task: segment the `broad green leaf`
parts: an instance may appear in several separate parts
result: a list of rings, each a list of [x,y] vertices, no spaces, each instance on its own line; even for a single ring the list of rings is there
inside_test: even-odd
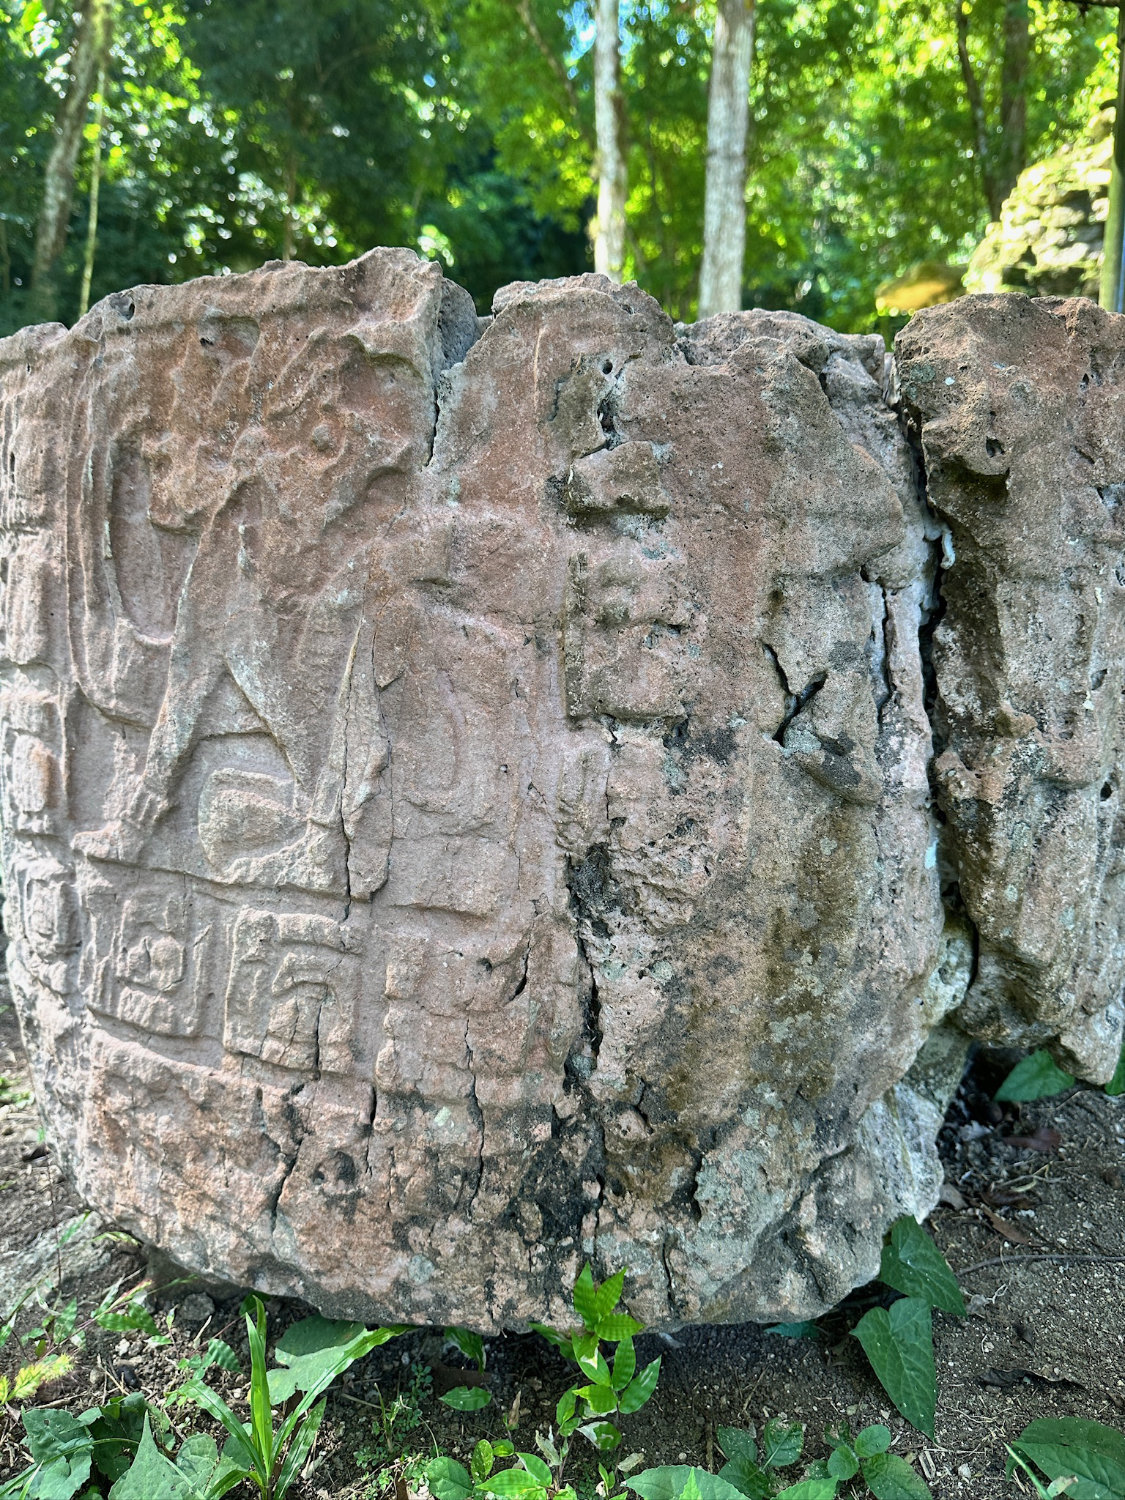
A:
[[[661,1361],[659,1357],[643,1369],[630,1383],[620,1395],[619,1410],[624,1415],[632,1414],[646,1404],[654,1392],[658,1381]]]
[[[479,1371],[483,1373],[487,1361],[482,1337],[477,1333],[461,1328],[447,1327],[444,1335],[468,1358],[475,1362]]]
[[[884,1451],[864,1460],[862,1466],[863,1477],[871,1493],[879,1500],[932,1500],[932,1494],[925,1482],[902,1458]]]
[[[599,1355],[599,1339],[595,1331],[575,1335],[571,1341],[572,1358],[589,1374],[591,1369],[596,1366],[597,1359]]]
[[[911,1215],[905,1215],[892,1225],[889,1243],[883,1247],[879,1276],[880,1281],[909,1296],[920,1297],[935,1307],[959,1316],[965,1316],[965,1303],[954,1273],[930,1236]]]
[[[148,1409],[144,1396],[139,1392],[132,1392],[125,1396],[116,1398],[89,1413],[83,1413],[79,1420],[87,1425],[93,1446],[92,1456],[94,1467],[112,1483],[127,1471],[137,1451]]]
[[[891,1434],[889,1429],[881,1424],[873,1424],[864,1428],[856,1435],[853,1446],[857,1455],[861,1458],[867,1458],[886,1451],[891,1444]]]
[[[518,1453],[517,1456],[529,1472],[537,1481],[541,1485],[545,1487],[552,1483],[552,1476],[551,1471],[547,1464],[537,1455],[526,1453]]]
[[[215,1440],[207,1434],[194,1434],[184,1440],[177,1455],[176,1466],[189,1480],[201,1494],[205,1494],[208,1486],[219,1464],[219,1456]]]
[[[598,1338],[607,1342],[618,1342],[623,1339],[632,1338],[644,1331],[644,1325],[625,1313],[611,1313],[599,1320],[596,1330]]]
[[[632,1338],[628,1337],[620,1341],[615,1353],[611,1374],[611,1382],[615,1391],[623,1391],[634,1377],[636,1370],[636,1355]]]
[[[785,1489],[777,1495],[776,1500],[832,1500],[836,1494],[838,1481],[833,1477],[807,1479]]]
[[[482,1409],[491,1402],[491,1393],[485,1388],[478,1386],[472,1387],[463,1386],[453,1388],[438,1399],[456,1411],[476,1411]]]
[[[592,1322],[596,1325],[612,1314],[622,1295],[626,1272],[623,1267],[598,1287],[595,1300],[595,1316]]]
[[[494,1456],[498,1459],[504,1457],[510,1457],[514,1455],[515,1451],[513,1443],[507,1439],[502,1439],[492,1444]]]
[[[789,1424],[773,1419],[764,1426],[761,1439],[763,1467],[774,1469],[790,1466],[799,1460],[804,1443],[804,1429],[802,1423]]]
[[[1035,1464],[1051,1480],[1067,1475],[1077,1475],[1080,1482],[1069,1491],[1078,1500],[1118,1500],[1125,1495],[1125,1435],[1094,1421],[1072,1418],[1039,1420],[1030,1424],[1012,1445],[1021,1455]]]
[[[200,1500],[200,1492],[191,1476],[178,1468],[157,1448],[146,1418],[136,1455],[128,1471],[114,1483],[110,1492],[110,1500],[153,1500],[157,1495],[162,1500]]]
[[[367,1331],[361,1323],[328,1320],[318,1315],[300,1320],[291,1326],[277,1343],[274,1352],[276,1364],[282,1367],[269,1371],[268,1379],[270,1399],[275,1406],[298,1391],[307,1392],[327,1370],[335,1370],[345,1348]]]
[[[532,1322],[528,1325],[530,1330],[537,1333],[562,1352],[568,1358],[573,1357],[571,1338],[544,1324],[536,1322]]]
[[[916,1428],[932,1438],[936,1398],[936,1374],[933,1355],[931,1310],[928,1302],[913,1296],[894,1302],[889,1310],[877,1307],[868,1311],[852,1331],[863,1347],[875,1373],[897,1409]]]
[[[746,1454],[738,1454],[730,1459],[719,1471],[719,1477],[730,1484],[749,1500],[769,1500],[774,1491],[774,1478]]]
[[[487,1439],[481,1439],[476,1445],[471,1456],[470,1469],[471,1477],[474,1483],[479,1484],[485,1480],[492,1471],[495,1456],[492,1446]]]
[[[599,1349],[595,1346],[592,1356],[584,1352],[576,1359],[583,1373],[597,1384],[610,1388],[612,1383],[610,1369]]]
[[[473,1483],[469,1473],[462,1465],[451,1458],[443,1456],[433,1460],[427,1465],[426,1472],[427,1485],[436,1500],[467,1500],[473,1489]]]
[[[840,1444],[834,1449],[827,1462],[827,1470],[829,1475],[841,1481],[850,1480],[859,1471],[859,1460],[852,1448],[845,1444]]]
[[[1051,1096],[1062,1092],[1076,1083],[1075,1077],[1057,1066],[1047,1051],[1039,1049],[1022,1060],[1006,1077],[994,1096],[997,1101],[1025,1102]]]
[[[609,1386],[591,1384],[578,1388],[577,1394],[586,1402],[588,1409],[583,1415],[607,1415],[617,1410],[618,1400],[616,1392]]]
[[[598,1305],[597,1294],[589,1262],[586,1262],[576,1281],[573,1293],[573,1307],[576,1314],[587,1329],[593,1329],[598,1320]]]
[[[1122,1050],[1117,1063],[1115,1071],[1110,1081],[1106,1086],[1106,1094],[1112,1096],[1118,1096],[1125,1093],[1125,1043],[1123,1043]]]
[[[690,1476],[694,1475],[701,1500],[743,1500],[742,1493],[726,1479],[702,1469],[686,1465],[673,1465],[649,1469],[624,1481],[626,1486],[640,1496],[642,1500],[675,1500],[681,1496]]]
[[[23,1421],[32,1457],[40,1467],[32,1479],[27,1493],[31,1500],[72,1500],[91,1474],[92,1440],[86,1427],[67,1411],[33,1408],[23,1412]]]
[[[502,1496],[511,1496],[542,1492],[543,1487],[535,1477],[523,1468],[515,1467],[492,1474],[482,1487],[487,1493]]]
[[[566,1423],[573,1416],[577,1403],[578,1393],[576,1388],[572,1387],[567,1389],[559,1399],[556,1408],[556,1420],[559,1425]]]
[[[793,1323],[781,1323],[766,1327],[765,1332],[788,1338],[818,1340],[823,1337],[821,1331],[815,1322],[805,1320]]]
[[[720,1446],[729,1459],[739,1456],[744,1456],[756,1463],[758,1458],[757,1445],[753,1434],[744,1430],[723,1426],[716,1429],[716,1435]]]
[[[613,1423],[606,1421],[600,1421],[584,1424],[576,1429],[601,1452],[610,1452],[619,1446],[622,1440],[622,1436],[619,1430]]]

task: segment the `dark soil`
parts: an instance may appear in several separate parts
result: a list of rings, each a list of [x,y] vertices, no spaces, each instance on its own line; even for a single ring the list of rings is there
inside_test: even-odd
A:
[[[987,1500],[1019,1493],[1020,1486],[1003,1478],[1005,1447],[1031,1419],[1079,1415],[1125,1429],[1125,1101],[1083,1088],[1032,1105],[996,1107],[990,1096],[1010,1059],[979,1055],[950,1112],[941,1143],[948,1185],[929,1227],[961,1279],[970,1310],[966,1320],[935,1313],[935,1350],[940,1383],[935,1442],[922,1437],[897,1417],[847,1329],[879,1293],[870,1287],[824,1321],[820,1341],[786,1339],[754,1325],[694,1328],[638,1340],[640,1359],[663,1358],[659,1387],[648,1407],[623,1421],[626,1453],[643,1453],[645,1463],[721,1464],[716,1428],[760,1425],[774,1415],[807,1425],[807,1456],[823,1455],[822,1429],[843,1419],[854,1428],[879,1420],[892,1428],[895,1451],[913,1461],[939,1500]],[[534,1451],[534,1433],[551,1425],[556,1399],[571,1381],[565,1362],[536,1335],[487,1340],[489,1408],[462,1416],[443,1405],[436,1395],[463,1380],[465,1361],[437,1330],[417,1330],[375,1351],[333,1388],[316,1452],[319,1463],[291,1493],[293,1500],[371,1500],[386,1490],[394,1472],[355,1453],[375,1447],[371,1424],[398,1393],[421,1392],[392,1429],[392,1448],[406,1458],[440,1450],[465,1459],[479,1436],[503,1437],[502,1417],[517,1409],[516,1447]],[[87,1316],[112,1284],[142,1281],[151,1270],[139,1245],[84,1214],[44,1144],[12,1013],[0,993],[0,1305],[0,1322],[21,1292],[39,1277],[50,1302],[57,1282]],[[176,1363],[222,1332],[246,1364],[236,1296],[184,1282],[167,1287],[168,1270],[155,1267],[157,1321],[171,1311],[171,1344],[153,1349],[144,1337],[91,1330],[70,1374],[40,1392],[34,1403],[81,1411],[119,1390],[140,1389],[155,1401],[184,1379]],[[27,1461],[17,1409],[0,1407],[0,1480],[20,1470]],[[309,1310],[275,1300],[268,1309],[273,1334]],[[244,1378],[214,1370],[208,1377],[237,1408]],[[575,1449],[572,1482],[592,1495],[590,1463]],[[0,1373],[28,1360],[14,1337],[0,1353]],[[32,1305],[21,1312],[16,1331],[34,1327],[40,1312]],[[177,1423],[207,1427],[189,1406],[174,1413]]]

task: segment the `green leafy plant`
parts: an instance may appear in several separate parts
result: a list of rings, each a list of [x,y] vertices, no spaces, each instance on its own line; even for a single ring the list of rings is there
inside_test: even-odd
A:
[[[1075,1500],[1125,1500],[1125,1435],[1098,1422],[1073,1418],[1038,1420],[1028,1426],[1009,1448],[1008,1476],[1016,1466],[1027,1476],[1041,1500],[1053,1500],[1054,1496],[1065,1495]],[[1049,1480],[1045,1487],[1035,1473],[1036,1468]]]
[[[493,1444],[483,1438],[475,1446],[468,1469],[451,1458],[442,1455],[427,1466],[427,1482],[435,1500],[484,1500],[488,1497],[505,1497],[520,1496],[522,1500],[544,1500],[553,1495],[556,1500],[577,1500],[572,1487],[555,1488],[551,1467],[535,1454],[515,1452],[513,1444],[506,1440]],[[517,1461],[514,1466],[496,1470],[496,1459],[514,1456]]]
[[[427,1456],[420,1451],[416,1435],[424,1424],[422,1405],[432,1395],[433,1377],[429,1366],[420,1365],[414,1368],[405,1390],[400,1390],[389,1403],[378,1394],[378,1414],[372,1423],[372,1443],[356,1451],[356,1462],[361,1468],[376,1471],[378,1475],[401,1476],[409,1489],[416,1490],[425,1475]],[[377,1478],[372,1493],[381,1493],[388,1485]]]
[[[881,1258],[879,1280],[904,1296],[887,1307],[871,1308],[851,1331],[861,1344],[878,1379],[900,1413],[920,1431],[933,1438],[936,1403],[936,1371],[933,1353],[932,1310],[936,1308],[960,1317],[967,1311],[955,1275],[931,1238],[911,1216],[903,1216],[892,1227]]]
[[[692,1489],[703,1500],[765,1500],[780,1494],[800,1496],[800,1489],[783,1488],[778,1471],[791,1467],[800,1461],[804,1443],[804,1430],[801,1424],[788,1424],[774,1418],[762,1430],[760,1448],[754,1432],[730,1427],[720,1427],[715,1435],[728,1460],[716,1476],[695,1466],[675,1465],[644,1470],[624,1483],[644,1500],[680,1500]]]
[[[602,1453],[611,1452],[621,1444],[622,1434],[612,1417],[631,1414],[642,1408],[653,1395],[658,1381],[661,1361],[659,1357],[638,1371],[634,1340],[644,1325],[618,1309],[627,1272],[624,1268],[597,1286],[587,1262],[575,1283],[571,1306],[582,1327],[568,1335],[536,1322],[530,1325],[579,1368],[583,1381],[566,1389],[556,1407],[558,1444],[548,1437],[538,1444],[553,1469],[561,1473],[570,1437],[578,1431]],[[611,1363],[602,1352],[601,1343],[615,1346]]]
[[[774,1500],[833,1500],[842,1484],[850,1486],[848,1493],[855,1494],[859,1484],[878,1500],[933,1500],[926,1484],[903,1459],[889,1452],[891,1433],[884,1425],[870,1425],[853,1437],[846,1425],[826,1432],[825,1439],[831,1450],[829,1458],[808,1464],[803,1478],[787,1485],[779,1471],[793,1467],[800,1461],[804,1443],[804,1427],[774,1419],[764,1427],[759,1448],[753,1432],[721,1427],[716,1434],[728,1460],[717,1475],[693,1466],[668,1466],[645,1471],[625,1483],[643,1500]]]
[[[1075,1077],[1057,1066],[1047,1051],[1042,1049],[1031,1053],[1017,1064],[1008,1074],[994,1096],[997,1102],[1027,1102],[1059,1094],[1075,1084]]]
[[[243,1423],[216,1392],[199,1378],[185,1386],[184,1394],[212,1416],[228,1434],[221,1461],[222,1473],[211,1477],[208,1496],[221,1496],[243,1478],[252,1484],[264,1500],[282,1500],[308,1459],[325,1412],[327,1387],[352,1363],[405,1329],[396,1327],[368,1330],[358,1324],[333,1322],[317,1317],[305,1319],[290,1328],[274,1349],[280,1367],[266,1371],[266,1313],[261,1301],[254,1297],[252,1309],[245,1314],[251,1365],[249,1396],[250,1420]],[[275,1408],[284,1406],[299,1393],[299,1399],[275,1427]]]
[[[481,1410],[491,1402],[491,1394],[483,1384],[456,1386],[438,1398],[454,1410],[464,1411]],[[452,1327],[445,1330],[446,1338],[458,1348],[461,1353],[475,1362],[482,1376],[487,1362],[482,1336],[469,1330]]]
[[[553,1430],[535,1435],[539,1454],[517,1453],[511,1441],[478,1442],[468,1469],[444,1455],[427,1464],[426,1479],[435,1500],[467,1500],[472,1497],[521,1495],[536,1500],[552,1496],[573,1500],[574,1490],[561,1482],[574,1434],[580,1433],[603,1455],[612,1452],[622,1441],[622,1433],[614,1420],[640,1410],[654,1393],[661,1368],[659,1357],[638,1371],[634,1340],[644,1326],[619,1308],[626,1274],[624,1268],[599,1285],[595,1283],[588,1262],[576,1280],[571,1304],[580,1326],[568,1333],[537,1323],[530,1325],[577,1367],[581,1378],[563,1392],[557,1403]],[[446,1333],[468,1357],[476,1359],[483,1371],[484,1349],[477,1347],[477,1336],[456,1329]],[[600,1489],[606,1500],[624,1500],[616,1491],[615,1469],[599,1462]],[[496,1469],[497,1459],[515,1457],[512,1466]]]

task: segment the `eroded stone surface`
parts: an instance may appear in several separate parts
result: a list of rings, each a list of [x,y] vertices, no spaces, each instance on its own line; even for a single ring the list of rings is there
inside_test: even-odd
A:
[[[983,296],[920,315],[899,337],[902,389],[921,431],[931,505],[949,529],[940,588],[943,610],[933,636],[937,799],[948,826],[949,875],[978,936],[972,984],[957,1020],[973,1035],[1026,1046],[1054,1043],[1062,1061],[1083,1076],[1106,1081],[1121,1049],[1121,995],[1125,972],[1122,782],[1125,674],[1125,323],[1087,301]]]
[[[970,1030],[1009,1035],[1013,1001],[984,984],[985,927],[967,868],[978,853],[965,818],[941,842],[931,792],[1007,743],[975,682],[971,618],[952,645],[959,577],[973,595],[952,479],[928,511],[913,449],[883,393],[883,346],[780,313],[749,313],[677,329],[646,295],[593,276],[504,290],[483,332],[464,293],[406,252],[377,251],[341,271],[288,267],[111,297],[72,330],[34,329],[3,343],[3,838],[13,983],[45,1110],[80,1188],[98,1208],[193,1267],[353,1315],[494,1327],[565,1318],[562,1298],[583,1259],[632,1269],[633,1308],[651,1324],[814,1314],[874,1273],[885,1223],[933,1205],[940,1101]],[[1113,927],[1100,965],[1039,1026],[1097,1075],[1120,1027]],[[914,327],[981,363],[1008,333],[940,311]],[[923,652],[935,618],[934,579],[949,533],[944,614],[934,642],[943,756],[933,765]],[[1078,800],[1097,804],[1117,742],[1107,729]],[[934,478],[942,412],[925,410],[907,379]],[[1067,938],[1044,985],[1081,968],[1078,938]],[[1085,336],[1041,308],[1060,349]],[[1051,410],[1079,410],[1058,383]]]

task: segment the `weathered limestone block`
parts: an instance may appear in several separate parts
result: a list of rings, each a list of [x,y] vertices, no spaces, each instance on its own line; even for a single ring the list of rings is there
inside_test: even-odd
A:
[[[975,1036],[1028,1046],[1054,1043],[1063,1063],[1086,1078],[1108,1079],[1121,1049],[1121,997],[1125,974],[1125,814],[1122,810],[1122,758],[1125,746],[1125,323],[1088,301],[985,296],[921,314],[899,337],[900,374],[908,405],[921,430],[930,504],[949,530],[939,589],[943,610],[933,636],[935,779],[955,904],[963,907],[977,935],[973,977],[957,1022]]]
[[[926,314],[930,377],[908,341],[905,384],[936,489],[928,506],[914,447],[884,395],[884,349],[783,313],[748,313],[677,329],[645,294],[596,276],[504,289],[484,327],[465,294],[406,251],[377,251],[338,271],[293,266],[110,297],[73,329],[33,329],[0,344],[3,548],[0,793],[12,980],[43,1106],[67,1164],[90,1203],[187,1264],[353,1316],[498,1327],[563,1317],[563,1296],[583,1260],[631,1268],[634,1310],[652,1324],[812,1315],[875,1272],[884,1225],[935,1202],[940,1109],[969,1033],[1049,1041],[1100,1077],[1121,1027],[1114,886],[1118,678],[1111,529],[1112,452],[1113,355],[1103,356],[1101,396],[1065,381],[1116,326],[1040,305],[1026,341],[1029,370],[996,408],[1016,500],[977,515],[975,430],[988,407],[991,361],[1017,358],[997,299]],[[1002,867],[1004,831],[955,790],[1004,763],[1036,799],[1026,849],[1057,848]],[[1072,885],[1080,856],[1090,897],[1059,941],[994,932],[995,888],[1016,881],[1030,917]],[[1098,729],[1023,690],[1046,658],[1065,671],[1086,650]],[[989,586],[1012,615],[1009,719],[987,697]],[[1063,507],[1031,454],[1043,421],[1060,475],[1088,451],[1094,500]],[[1030,578],[1055,614],[1031,631],[1018,606]],[[1084,968],[1082,945],[1098,922],[1098,961]]]

